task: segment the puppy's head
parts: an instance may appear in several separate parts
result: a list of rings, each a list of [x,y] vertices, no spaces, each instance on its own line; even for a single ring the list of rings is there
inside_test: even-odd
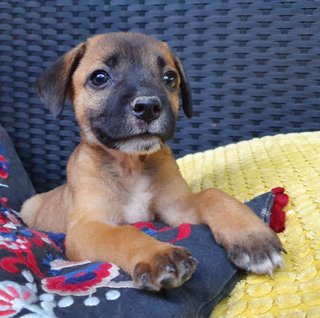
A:
[[[173,135],[179,104],[179,90],[181,94],[182,104],[185,114],[190,118],[192,114],[192,109],[190,89],[181,64],[178,58],[173,55],[166,44],[148,36],[136,33],[111,33],[90,38],[85,42],[80,44],[62,57],[40,77],[38,82],[39,94],[56,117],[61,113],[66,98],[70,97],[73,103],[77,119],[82,131],[82,137],[90,143],[98,143],[106,147],[130,153],[149,153],[157,150]]]

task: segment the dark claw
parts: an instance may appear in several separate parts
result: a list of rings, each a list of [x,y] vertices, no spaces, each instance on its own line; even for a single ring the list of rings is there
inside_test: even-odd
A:
[[[287,252],[284,247],[281,247],[280,250],[282,252],[285,254],[287,254]]]
[[[150,279],[150,275],[147,273],[143,273],[145,274],[142,274],[141,278],[141,282],[143,286],[146,286],[148,283]]]
[[[186,268],[186,270],[190,269],[191,265],[189,261],[184,260],[182,263],[182,264],[185,270]]]
[[[199,261],[195,258],[192,256],[189,257],[189,258],[192,263],[196,265],[199,264]]]
[[[162,287],[167,288],[172,288],[173,286],[173,280],[169,278],[168,278],[161,280],[161,282],[160,283]]]
[[[172,273],[176,272],[176,269],[174,265],[170,264],[168,265],[166,265],[165,269],[168,273]]]
[[[182,277],[182,281],[184,282],[190,279],[192,274],[189,273],[188,275],[188,273],[186,274]]]

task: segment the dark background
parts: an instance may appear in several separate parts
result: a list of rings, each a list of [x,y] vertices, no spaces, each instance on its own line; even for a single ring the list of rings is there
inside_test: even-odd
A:
[[[194,117],[190,120],[184,119],[181,111],[176,134],[170,143],[176,157],[255,137],[291,132],[320,130],[320,1],[264,1],[260,0],[176,1],[153,0],[137,1],[22,1],[0,1],[0,121],[12,137],[18,152],[38,191],[45,191],[63,182],[67,158],[78,141],[78,133],[71,106],[66,107],[60,120],[54,119],[36,95],[34,84],[36,77],[59,56],[91,35],[114,31],[137,31],[147,33],[167,42],[183,61],[193,91]]]

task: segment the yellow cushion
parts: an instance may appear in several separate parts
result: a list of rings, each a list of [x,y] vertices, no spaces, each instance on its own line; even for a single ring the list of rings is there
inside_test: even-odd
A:
[[[208,187],[216,187],[222,189],[242,201],[246,201],[251,198],[278,186],[284,187],[290,198],[289,204],[286,209],[286,231],[279,236],[288,254],[284,256],[286,266],[279,270],[271,277],[250,274],[237,284],[231,295],[222,301],[215,309],[210,318],[223,317],[278,317],[286,317],[290,318],[303,317],[320,317],[320,132],[307,132],[267,137],[241,142],[201,153],[185,156],[177,161],[183,175],[192,188],[196,192]]]

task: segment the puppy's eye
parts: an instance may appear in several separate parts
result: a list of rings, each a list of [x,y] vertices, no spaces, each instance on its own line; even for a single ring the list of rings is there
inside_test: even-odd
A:
[[[105,71],[101,70],[96,70],[98,71],[93,72],[90,78],[90,81],[93,86],[98,87],[99,87],[107,83],[110,78],[109,74]]]
[[[164,82],[166,86],[170,87],[172,89],[176,88],[178,81],[176,73],[173,71],[169,71],[165,73],[163,77],[163,82]]]

